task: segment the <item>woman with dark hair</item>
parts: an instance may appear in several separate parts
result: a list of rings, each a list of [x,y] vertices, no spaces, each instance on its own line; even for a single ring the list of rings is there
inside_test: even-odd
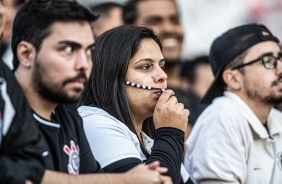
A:
[[[108,31],[98,37],[93,55],[93,69],[90,77],[89,84],[86,88],[79,103],[78,111],[83,119],[85,132],[89,142],[93,153],[101,165],[105,172],[124,172],[141,163],[148,164],[154,161],[160,161],[161,166],[169,169],[166,175],[171,177],[174,183],[180,183],[180,172],[184,142],[184,133],[187,127],[189,111],[182,104],[178,102],[172,90],[164,90],[167,86],[167,76],[163,70],[165,63],[164,57],[161,52],[161,45],[153,31],[146,27],[128,26],[122,26]]]

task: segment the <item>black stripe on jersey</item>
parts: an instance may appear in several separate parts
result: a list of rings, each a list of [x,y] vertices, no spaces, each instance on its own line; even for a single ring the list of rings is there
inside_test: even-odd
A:
[[[120,160],[117,161],[103,168],[104,171],[107,172],[113,172],[118,173],[125,172],[129,170],[137,165],[142,163],[143,162],[140,159],[136,158],[131,157],[133,158],[127,158]]]

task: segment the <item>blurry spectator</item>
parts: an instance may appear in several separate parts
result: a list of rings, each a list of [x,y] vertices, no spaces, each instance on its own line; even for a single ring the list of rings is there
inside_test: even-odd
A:
[[[11,69],[13,68],[12,59],[11,43],[9,42],[11,41],[12,29],[14,18],[17,10],[19,6],[25,2],[25,0],[3,0],[3,4],[5,5],[6,9],[6,15],[7,15],[5,27],[3,31],[3,35],[2,42],[0,45],[0,56],[6,65]]]
[[[184,84],[185,80],[188,84],[183,86],[189,86],[188,88],[201,98],[206,92],[208,88],[212,82],[214,78],[211,67],[209,63],[208,56],[203,56],[195,59],[194,60],[183,63],[182,70],[182,79]]]
[[[187,130],[189,133],[194,123],[202,110],[200,104],[199,98],[193,93],[181,89],[181,80],[180,76],[181,72],[181,65],[180,58],[182,49],[184,34],[182,26],[180,22],[179,11],[175,0],[129,0],[124,6],[123,17],[124,23],[129,24],[143,25],[152,28],[155,32],[162,44],[162,52],[166,61],[165,67],[165,71],[168,76],[167,80],[168,88],[173,90],[179,102],[183,103],[185,108],[190,109],[189,124]]]
[[[104,32],[112,28],[117,27],[123,24],[122,13],[122,7],[120,4],[112,2],[108,2],[104,3],[97,5],[91,7],[92,12],[96,15],[99,15],[98,19],[93,23],[94,25],[94,32],[95,36],[99,36],[100,35]]]
[[[43,149],[42,140],[35,125],[31,110],[26,100],[22,91],[10,69],[4,64],[0,57],[0,179],[1,183],[6,183],[13,184],[24,183],[30,181],[34,183],[38,183],[40,182],[44,172],[44,164],[41,155]],[[5,27],[6,13],[5,8],[0,1],[0,35],[2,36],[4,25]]]
[[[211,103],[199,117],[186,143],[185,166],[191,175],[192,179],[197,183],[213,184],[228,183],[265,184],[279,184],[282,180],[281,168],[282,160],[282,112],[273,108],[276,103],[282,102],[282,54],[278,44],[279,40],[265,27],[257,24],[249,24],[232,29],[226,32],[215,40],[212,45],[209,58],[215,79],[202,100],[207,103]]]

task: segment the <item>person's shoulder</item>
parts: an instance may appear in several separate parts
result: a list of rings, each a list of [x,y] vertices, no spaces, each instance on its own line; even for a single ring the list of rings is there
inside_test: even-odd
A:
[[[202,115],[206,116],[204,117],[209,117],[213,116],[214,117],[218,116],[231,117],[237,117],[240,113],[237,108],[234,104],[234,102],[226,97],[224,96],[220,96],[222,97],[218,97],[215,99],[213,101],[204,111]]]
[[[270,118],[274,121],[278,121],[276,120],[281,121],[282,117],[282,111],[278,110],[279,109],[272,108],[270,112],[269,118]]]
[[[123,123],[101,108],[89,106],[81,106],[78,108],[78,112],[79,114],[83,120],[84,126],[87,126],[91,125],[91,127],[100,128],[104,128],[108,127],[122,129],[126,130],[128,129],[129,130],[127,126]]]
[[[217,129],[227,129],[223,131],[226,131],[232,129],[235,131],[240,131],[243,127],[247,126],[246,121],[244,121],[244,117],[231,100],[223,96],[221,97],[217,97],[203,112],[199,117],[196,122],[193,128],[193,130],[198,132],[199,133],[201,131],[205,131],[204,132],[209,129],[213,131]]]
[[[98,108],[99,107],[87,106],[81,106],[77,109],[79,114],[82,118],[84,118],[88,116],[110,116],[107,112],[102,109]]]
[[[272,108],[270,112],[270,116],[277,117],[278,117],[282,118],[282,111],[279,110],[275,108]]]
[[[114,122],[119,121],[111,115],[109,113],[102,109],[97,107],[89,106],[81,106],[78,108],[78,112],[80,116],[84,119],[90,118],[91,119],[93,118],[98,119],[102,118],[103,119],[110,119],[112,121],[116,121]]]

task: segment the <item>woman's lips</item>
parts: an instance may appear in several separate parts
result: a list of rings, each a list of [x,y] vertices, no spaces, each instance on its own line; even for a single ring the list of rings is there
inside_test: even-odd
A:
[[[153,93],[157,95],[157,96],[161,96],[163,92],[162,90],[159,90]]]

